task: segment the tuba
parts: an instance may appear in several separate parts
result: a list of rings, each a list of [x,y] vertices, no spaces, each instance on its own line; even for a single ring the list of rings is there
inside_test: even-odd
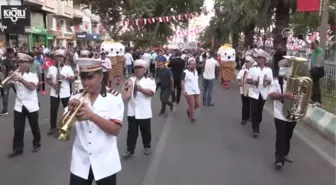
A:
[[[82,93],[82,95],[79,100],[79,103],[75,106],[74,106],[72,110],[68,110],[61,119],[59,124],[60,124],[58,140],[64,141],[68,141],[70,138],[70,136],[71,130],[77,120],[76,115],[81,107],[86,103],[88,102],[89,98],[89,94],[87,91],[87,89],[85,89]]]
[[[284,58],[288,60],[291,65],[291,73],[287,80],[286,88],[284,92],[293,94],[296,96],[295,99],[289,100],[283,100],[283,113],[288,120],[295,121],[302,119],[305,115],[307,111],[312,91],[312,85],[313,83],[310,77],[304,76],[306,72],[304,71],[307,67],[305,63],[307,60],[303,58],[291,56],[284,56]],[[279,62],[279,66],[281,65]]]
[[[8,84],[13,77],[20,71],[20,68],[18,68],[11,73],[13,74],[11,74],[4,79],[3,80],[2,82],[1,80],[0,87],[0,88],[4,87],[2,86]]]
[[[246,81],[247,81],[247,76],[248,72],[246,70],[243,76],[242,87],[243,91],[243,95],[246,97],[248,95],[249,85]]]

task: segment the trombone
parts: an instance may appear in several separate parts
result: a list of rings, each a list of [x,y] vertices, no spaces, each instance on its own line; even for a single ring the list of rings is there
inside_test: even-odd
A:
[[[5,85],[9,83],[12,78],[20,71],[20,68],[18,68],[15,70],[8,76],[0,83],[0,88],[1,88]]]

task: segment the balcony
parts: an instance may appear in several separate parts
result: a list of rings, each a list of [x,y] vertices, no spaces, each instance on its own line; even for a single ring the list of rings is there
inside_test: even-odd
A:
[[[44,7],[42,7],[43,10],[48,12],[56,14],[57,12],[57,0],[44,0],[45,2]]]
[[[74,7],[73,10],[73,18],[77,18],[82,19],[84,15],[83,11],[78,7]]]
[[[73,17],[73,9],[72,5],[69,5],[69,2],[63,1],[57,1],[57,12],[56,16],[68,18],[72,19]]]
[[[23,3],[26,5],[28,5],[37,6],[35,5],[39,6],[43,6],[45,4],[45,0],[23,0]]]

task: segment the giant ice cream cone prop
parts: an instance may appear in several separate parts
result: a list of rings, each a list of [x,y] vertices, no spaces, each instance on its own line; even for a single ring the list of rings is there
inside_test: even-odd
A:
[[[229,85],[230,81],[234,81],[236,77],[235,73],[236,61],[236,56],[235,49],[233,49],[231,44],[225,44],[219,48],[218,51],[218,60],[220,64],[220,71],[222,83],[226,88],[229,88]]]

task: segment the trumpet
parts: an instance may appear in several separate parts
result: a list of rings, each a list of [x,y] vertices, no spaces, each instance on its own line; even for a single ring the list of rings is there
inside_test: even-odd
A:
[[[80,109],[89,99],[89,93],[87,92],[87,88],[83,91],[82,95],[79,100],[79,103],[73,107],[73,109],[67,111],[60,121],[61,128],[60,126],[59,130],[58,128],[59,132],[58,140],[64,141],[68,141],[70,138],[70,136],[71,130],[77,120],[76,114],[77,114]]]
[[[263,87],[265,88],[269,85],[269,81],[267,75],[265,74],[263,78]]]
[[[2,85],[8,84],[13,77],[20,71],[20,68],[18,68],[12,72],[13,73],[8,76],[1,82],[0,87],[1,88],[4,86]]]

